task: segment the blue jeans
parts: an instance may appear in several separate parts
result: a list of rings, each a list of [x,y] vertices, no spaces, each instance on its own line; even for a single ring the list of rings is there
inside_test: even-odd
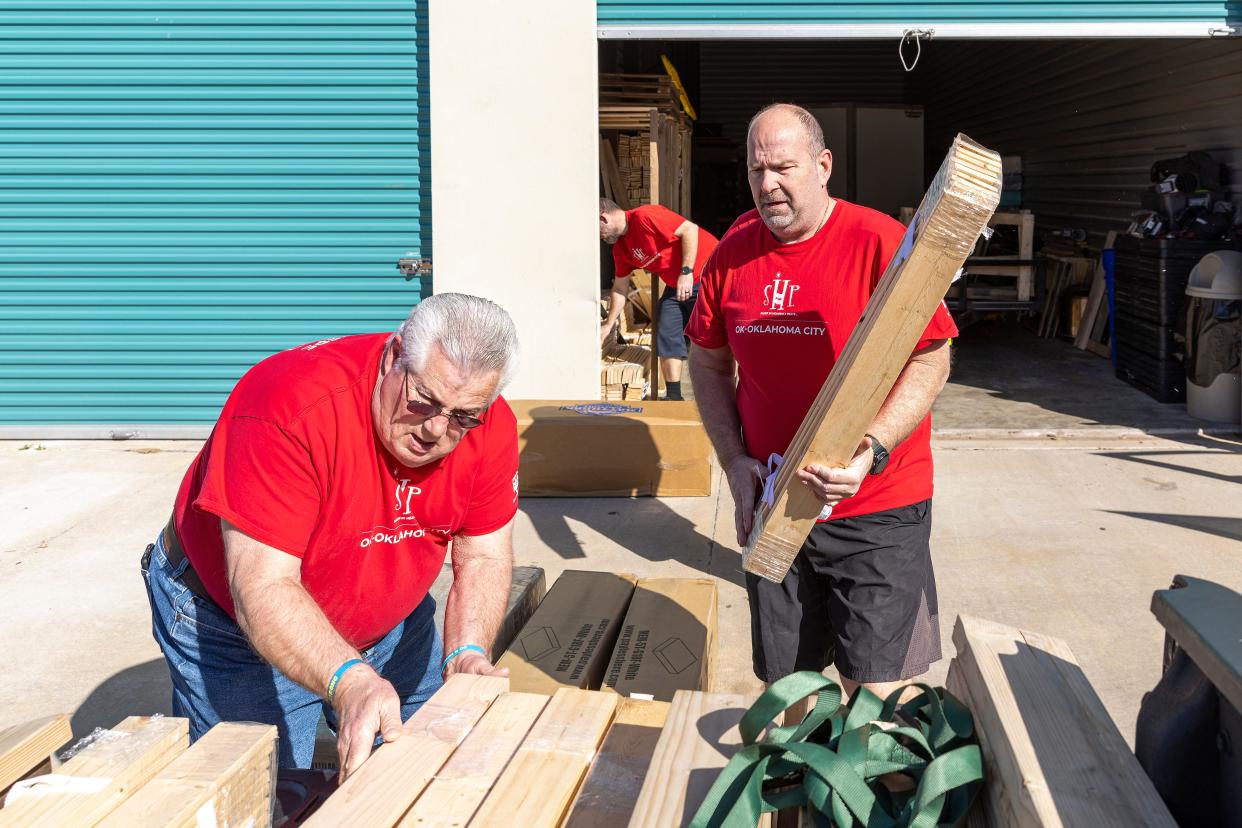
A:
[[[279,738],[279,764],[281,768],[310,768],[321,710],[334,733],[339,725],[334,709],[325,700],[296,683],[268,664],[252,649],[240,627],[217,605],[194,594],[179,579],[188,564],[184,560],[174,568],[168,561],[161,534],[143,558],[142,571],[152,611],[153,635],[163,652],[170,671],[173,688],[173,715],[188,718],[191,742],[221,721],[252,721],[277,725]],[[442,644],[434,623],[435,601],[429,594],[403,622],[362,654],[364,660],[393,685],[402,701],[401,719],[408,719],[441,685]]]

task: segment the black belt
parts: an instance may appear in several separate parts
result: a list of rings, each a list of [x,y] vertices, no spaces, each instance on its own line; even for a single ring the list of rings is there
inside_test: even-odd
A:
[[[200,578],[190,563],[176,534],[174,526],[174,518],[171,518],[163,530],[163,543],[167,559],[171,567],[175,568],[183,561],[187,562],[184,569],[178,579],[194,594],[214,604],[216,602],[211,597]]]

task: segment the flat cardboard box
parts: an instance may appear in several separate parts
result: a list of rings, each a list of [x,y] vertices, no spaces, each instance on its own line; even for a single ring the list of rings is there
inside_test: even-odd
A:
[[[652,578],[638,581],[605,678],[605,689],[626,697],[651,698],[660,701],[671,701],[676,690],[711,690],[717,620],[717,585],[712,579]]]
[[[712,488],[712,449],[694,403],[662,401],[608,402],[520,400],[509,402],[517,418],[520,454],[520,494],[526,496],[710,496]]]
[[[511,691],[551,695],[560,687],[599,689],[634,590],[635,577],[631,574],[566,570],[556,581],[527,623],[498,662],[499,667],[508,667]]]

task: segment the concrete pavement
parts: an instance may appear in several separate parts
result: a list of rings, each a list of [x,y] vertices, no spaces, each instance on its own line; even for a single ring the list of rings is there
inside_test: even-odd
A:
[[[1079,439],[936,439],[937,490],[933,538],[946,657],[929,675],[935,684],[944,681],[953,617],[966,612],[1066,639],[1124,734],[1131,739],[1138,703],[1159,675],[1162,631],[1148,611],[1151,594],[1180,572],[1208,578],[1242,592],[1242,446],[1236,437],[1135,438],[1122,431],[1101,429]],[[181,476],[200,444],[193,442],[64,442],[0,442],[0,652],[6,680],[0,684],[0,726],[51,712],[71,712],[75,735],[113,724],[125,715],[168,710],[168,678],[149,630],[149,613],[136,561],[166,519]],[[566,567],[629,571],[644,575],[707,573],[721,580],[721,606],[717,686],[723,690],[752,690],[758,686],[750,670],[748,613],[733,533],[732,502],[720,485],[712,498],[524,500],[516,531],[516,561],[544,566],[550,581]]]

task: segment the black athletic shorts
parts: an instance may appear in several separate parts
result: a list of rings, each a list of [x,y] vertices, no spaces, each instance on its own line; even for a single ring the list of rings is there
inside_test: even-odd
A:
[[[762,680],[769,683],[800,670],[821,671],[834,662],[842,676],[860,683],[896,681],[920,675],[941,657],[936,590],[930,551],[931,499],[905,507],[816,524],[781,585],[746,573],[750,601],[754,672]]]

